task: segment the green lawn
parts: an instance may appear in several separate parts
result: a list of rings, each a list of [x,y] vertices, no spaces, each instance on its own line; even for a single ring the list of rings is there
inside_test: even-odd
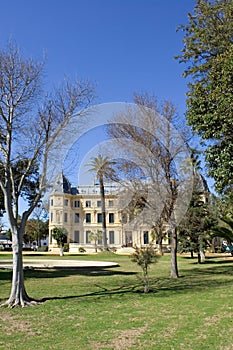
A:
[[[65,256],[64,259],[108,260],[118,262],[120,266],[115,268],[106,269],[48,270],[31,270],[25,271],[26,287],[29,295],[37,299],[44,298],[44,302],[40,305],[21,309],[0,308],[0,349],[30,350],[35,349],[45,350],[49,349],[60,350],[122,349],[194,350],[198,349],[227,350],[233,348],[233,260],[231,256],[209,257],[203,265],[197,265],[195,260],[185,257],[178,257],[180,278],[175,280],[169,278],[170,268],[170,259],[168,255],[161,258],[157,264],[152,266],[149,271],[151,279],[151,293],[146,295],[142,293],[143,288],[138,277],[140,270],[135,263],[131,262],[128,256],[119,256],[109,253],[93,256]],[[6,270],[0,270],[0,300],[9,297],[11,272]],[[50,257],[41,254],[42,258],[63,259],[57,256]],[[10,256],[0,254],[0,260]],[[32,259],[39,257],[33,254]]]

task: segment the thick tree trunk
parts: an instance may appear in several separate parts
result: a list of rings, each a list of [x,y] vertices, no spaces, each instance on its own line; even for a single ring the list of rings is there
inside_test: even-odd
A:
[[[22,233],[15,229],[12,233],[12,238],[13,260],[12,283],[10,297],[2,306],[6,305],[13,308],[14,307],[19,306],[23,307],[27,305],[31,305],[36,303],[36,301],[30,298],[27,294],[25,289],[24,280],[23,266],[22,245]]]
[[[103,246],[103,250],[108,250],[107,240],[106,219],[105,201],[105,196],[104,185],[102,175],[100,178],[100,189],[101,201],[102,219],[102,234]]]
[[[171,278],[178,278],[178,272],[177,255],[177,228],[175,228],[172,230],[172,234],[171,239],[172,237],[171,246]]]

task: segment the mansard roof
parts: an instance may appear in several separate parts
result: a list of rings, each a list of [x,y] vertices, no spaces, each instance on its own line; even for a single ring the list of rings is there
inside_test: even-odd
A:
[[[71,184],[68,179],[67,179],[63,173],[60,173],[56,178],[53,184],[51,193],[60,193],[75,194],[77,193],[77,189],[71,186]]]

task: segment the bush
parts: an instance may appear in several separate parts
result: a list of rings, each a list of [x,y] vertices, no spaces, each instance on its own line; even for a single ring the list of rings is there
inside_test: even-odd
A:
[[[79,250],[80,253],[83,253],[87,251],[82,247],[80,247]]]
[[[69,245],[70,244],[66,243],[64,245],[63,251],[65,252],[69,252]]]
[[[47,252],[48,250],[48,246],[40,246],[42,247],[38,247],[37,251],[40,252]]]
[[[149,245],[151,246],[145,247],[135,247],[135,251],[131,257],[131,260],[136,263],[141,267],[142,271],[142,278],[144,286],[144,293],[148,293],[149,291],[149,286],[148,269],[149,265],[157,262],[159,257],[156,253],[153,246]]]

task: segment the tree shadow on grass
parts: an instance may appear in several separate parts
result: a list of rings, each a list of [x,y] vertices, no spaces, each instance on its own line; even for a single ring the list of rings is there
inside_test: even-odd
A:
[[[159,297],[170,297],[172,294],[197,293],[211,289],[218,289],[224,282],[224,286],[228,289],[233,288],[233,280],[229,279],[229,275],[232,275],[232,266],[220,266],[218,267],[214,267],[202,269],[193,269],[185,271],[186,275],[182,275],[179,279],[174,279],[162,277],[158,278],[150,278],[150,295],[156,295]],[[57,300],[64,299],[64,300],[71,299],[92,298],[119,295],[134,294],[138,293],[143,295],[143,284],[139,278],[137,283],[135,282],[125,281],[124,285],[113,287],[105,287],[103,282],[101,285],[94,284],[101,290],[80,295],[63,296],[55,297],[57,296],[44,298],[41,301]],[[222,274],[226,276],[225,281],[219,280],[218,274]],[[218,268],[217,274],[215,274],[215,269]]]
[[[182,278],[177,279],[165,278],[160,279],[151,280],[150,285],[149,295],[156,295],[159,297],[171,297],[172,294],[201,293],[201,292],[211,288],[219,288],[219,281],[209,281],[205,280],[199,281],[193,279],[191,283],[187,283],[187,281]],[[143,287],[142,283],[136,283],[132,284],[124,285],[114,288],[107,288],[103,286],[95,285],[101,290],[93,292],[84,294],[65,296],[54,296],[42,298],[41,302],[56,300],[82,299],[89,298],[104,297],[117,295],[136,294],[146,295],[143,291]],[[231,288],[233,287],[233,281],[225,281],[224,286]]]
[[[187,270],[180,269],[180,278],[176,279],[172,279],[168,277],[162,277],[156,278],[150,277],[150,295],[155,294],[161,297],[169,297],[175,293],[200,293],[211,288],[217,292],[218,288],[223,285],[230,291],[233,287],[233,278],[232,280],[233,271],[232,264],[224,261],[220,261],[213,266],[212,262],[194,266]],[[36,278],[60,278],[73,276],[98,277],[110,277],[116,275],[122,276],[124,277],[137,275],[140,276],[137,272],[123,271],[116,268],[90,268],[61,269],[31,270],[25,271],[25,279]],[[138,283],[126,278],[124,282],[119,282],[117,286],[115,279],[111,287],[106,287],[104,284],[104,280],[100,279],[100,284],[94,284],[99,289],[93,292],[82,294],[58,296],[50,296],[41,299],[41,302],[52,300],[62,300],[86,298],[101,298],[107,296],[130,294],[140,293],[143,294],[143,284],[138,278]],[[0,280],[10,281],[11,277],[11,271],[0,271]]]
[[[168,296],[173,292],[177,293],[178,292],[183,293],[188,291],[197,292],[211,288],[218,288],[220,285],[229,286],[229,288],[233,288],[233,279],[230,277],[233,276],[233,266],[227,265],[222,264],[209,267],[208,265],[204,264],[202,266],[198,265],[199,267],[187,270],[180,271],[180,277],[176,279],[166,278],[156,278],[151,281],[151,286],[155,291],[160,292],[169,292],[169,294],[165,293],[162,295]],[[219,276],[223,276],[220,280]]]
[[[128,276],[137,274],[137,272],[123,271],[116,270],[116,267],[108,268],[110,269],[99,267],[92,267],[86,268],[88,267],[60,268],[32,268],[28,267],[24,272],[24,276],[25,280],[29,278],[63,278],[73,276],[77,276],[77,275],[89,277],[113,276],[115,275]],[[12,270],[8,269],[0,269],[0,280],[11,280]]]
[[[227,264],[222,263],[213,265],[212,267],[212,263],[208,264],[209,263],[203,263],[205,264],[197,265],[199,267],[195,267],[185,272],[190,272],[190,274],[195,275],[215,275],[219,274],[228,275],[233,275],[233,264],[229,265],[229,263]]]
[[[42,302],[54,300],[60,300],[77,299],[89,297],[99,297],[115,295],[130,294],[137,292],[139,287],[140,289],[140,285],[136,284],[132,285],[122,285],[122,286],[110,289],[98,285],[94,285],[99,288],[101,289],[98,291],[93,292],[79,295],[64,296],[46,297],[42,298],[40,301]]]

